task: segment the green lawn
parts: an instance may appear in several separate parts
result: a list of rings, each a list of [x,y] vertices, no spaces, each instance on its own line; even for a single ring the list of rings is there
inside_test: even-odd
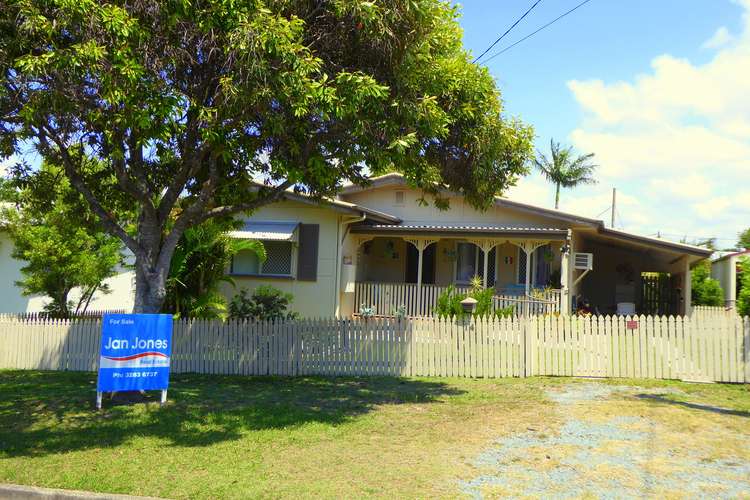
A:
[[[179,498],[256,497],[290,497],[304,494],[326,497],[379,496],[400,497],[457,496],[457,484],[472,475],[471,460],[493,440],[531,429],[554,433],[561,420],[547,394],[551,390],[581,381],[558,378],[482,380],[460,379],[326,378],[251,378],[187,375],[173,376],[168,405],[159,407],[156,392],[149,401],[119,405],[105,399],[105,410],[94,411],[95,374],[0,371],[0,482]],[[747,425],[750,420],[750,393],[747,386],[701,385],[628,381],[608,382],[629,386],[675,388],[674,394],[634,397],[627,404],[676,415],[699,429],[703,420],[716,418]]]

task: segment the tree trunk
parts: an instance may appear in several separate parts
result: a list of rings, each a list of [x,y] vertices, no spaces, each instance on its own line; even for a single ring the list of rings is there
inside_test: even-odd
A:
[[[555,208],[555,209],[559,209],[560,189],[560,185],[558,182],[556,185]]]
[[[135,296],[133,312],[141,314],[153,314],[161,312],[166,296],[166,284],[171,260],[175,247],[166,245],[162,237],[163,229],[160,224],[145,217],[141,217],[138,224],[139,243],[144,250],[144,254],[135,254],[135,273],[136,277]]]
[[[157,268],[152,269],[147,272],[143,270],[138,258],[136,256],[136,277],[135,298],[134,302],[133,313],[144,314],[151,314],[160,313],[166,296],[166,283],[167,271],[161,270]],[[146,267],[150,267],[147,262]]]

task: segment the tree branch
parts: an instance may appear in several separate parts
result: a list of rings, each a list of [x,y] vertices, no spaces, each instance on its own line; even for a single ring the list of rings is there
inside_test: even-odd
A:
[[[39,135],[41,140],[46,143],[46,139],[52,140],[57,147],[63,160],[66,174],[74,188],[83,195],[89,204],[92,210],[99,218],[103,226],[109,233],[118,238],[136,255],[145,258],[146,253],[136,240],[129,235],[117,222],[111,214],[106,210],[98,199],[89,188],[80,174],[76,169],[75,163],[64,143],[54,134],[43,125],[39,127]]]

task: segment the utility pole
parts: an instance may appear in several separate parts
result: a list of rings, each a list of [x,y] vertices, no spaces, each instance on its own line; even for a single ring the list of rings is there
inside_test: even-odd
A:
[[[614,229],[615,227],[616,204],[616,188],[613,188],[612,194],[612,198],[611,219],[611,228]]]

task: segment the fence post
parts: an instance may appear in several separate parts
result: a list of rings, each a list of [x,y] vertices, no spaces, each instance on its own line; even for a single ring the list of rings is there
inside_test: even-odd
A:
[[[531,375],[530,371],[531,367],[530,359],[531,355],[531,336],[529,335],[530,321],[529,316],[524,316],[517,319],[521,324],[521,328],[523,347],[523,354],[521,357],[522,364],[520,372],[522,378],[527,377]]]

